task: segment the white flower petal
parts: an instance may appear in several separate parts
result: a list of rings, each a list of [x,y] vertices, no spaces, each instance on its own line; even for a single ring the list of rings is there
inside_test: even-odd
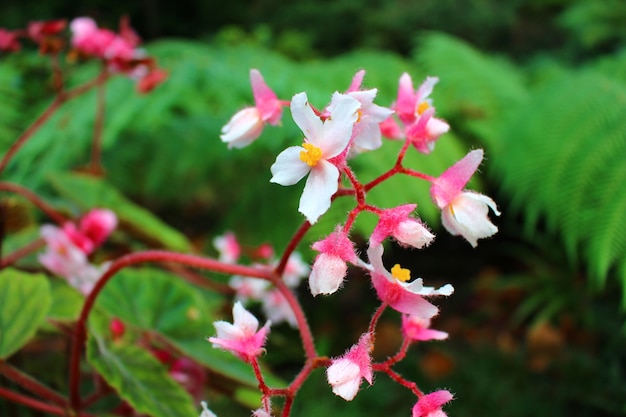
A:
[[[255,334],[258,328],[259,323],[255,316],[244,308],[241,302],[236,302],[233,307],[233,322],[234,326],[242,331],[242,333],[249,336]]]
[[[331,197],[334,195],[338,188],[339,170],[331,163],[321,159],[316,166],[311,171],[306,182],[300,201],[299,210],[307,219],[311,224],[315,223],[321,215],[327,211],[331,203]]]
[[[323,124],[321,120],[314,112],[308,103],[308,98],[304,91],[293,96],[290,107],[291,109],[292,117],[297,125],[298,125],[306,137],[311,143],[316,144],[314,141],[318,138],[322,138],[323,130]]]
[[[277,156],[276,160],[270,169],[273,175],[270,181],[285,186],[293,185],[302,179],[312,168],[300,159],[300,153],[305,149],[299,146],[294,146],[286,149]]]
[[[350,140],[352,133],[353,126],[358,117],[357,112],[361,106],[359,101],[347,95],[335,93],[332,99],[333,110],[323,126],[323,142],[313,143],[322,150],[324,158],[328,159],[338,155],[345,150]]]

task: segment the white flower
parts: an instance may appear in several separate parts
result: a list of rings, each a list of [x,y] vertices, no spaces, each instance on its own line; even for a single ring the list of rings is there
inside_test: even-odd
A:
[[[293,96],[291,103],[291,110],[294,120],[303,132],[305,136],[303,146],[294,146],[288,148],[279,154],[275,162],[271,167],[272,177],[270,181],[284,186],[293,185],[309,174],[300,201],[299,210],[311,224],[315,223],[321,215],[327,211],[330,206],[331,198],[337,191],[340,172],[336,165],[329,160],[341,154],[347,147],[350,141],[354,124],[358,117],[357,112],[362,105],[355,99],[343,94],[335,93],[333,100],[333,109],[327,119],[323,122],[315,113],[308,103],[307,95],[303,92]]]

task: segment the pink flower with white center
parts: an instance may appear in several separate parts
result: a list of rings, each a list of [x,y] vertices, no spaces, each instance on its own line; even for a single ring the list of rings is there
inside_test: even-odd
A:
[[[452,293],[453,288],[449,285],[436,289],[429,287],[423,287],[421,277],[411,281],[410,270],[403,268],[398,264],[394,265],[390,272],[386,270],[382,261],[383,249],[382,245],[375,246],[370,246],[367,252],[371,266],[370,273],[374,287],[380,299],[397,311],[406,314],[428,319],[432,318],[438,313],[438,309],[433,305],[424,299],[423,296],[448,295]]]
[[[426,319],[418,316],[406,315],[402,315],[402,332],[405,338],[416,341],[441,340],[448,338],[448,333],[432,329],[430,329],[431,321],[430,319]]]
[[[411,246],[419,249],[430,244],[434,238],[433,234],[417,219],[409,217],[412,212],[416,208],[416,204],[407,204],[395,208],[382,211],[379,215],[379,221],[370,238],[370,246],[375,246],[381,244],[386,237],[390,236],[394,237],[399,244],[403,246]]]
[[[339,168],[331,160],[344,152],[349,144],[354,124],[358,117],[357,113],[361,106],[357,100],[349,96],[336,93],[333,98],[333,109],[329,117],[323,122],[315,113],[308,103],[307,95],[303,92],[295,95],[291,102],[291,111],[294,120],[303,132],[305,136],[303,146],[294,146],[288,148],[279,154],[275,162],[271,167],[272,177],[270,181],[284,186],[293,185],[309,174],[300,201],[299,210],[311,224],[315,223],[321,215],[327,211],[331,203],[331,197],[337,192],[340,173]]]
[[[371,386],[373,378],[370,353],[373,348],[372,341],[372,337],[370,333],[365,333],[361,337],[358,343],[342,356],[338,358],[333,359],[331,364],[326,371],[328,383],[331,385],[333,393],[348,401],[353,400],[359,389],[363,377]]]
[[[255,103],[255,107],[247,107],[236,113],[222,129],[221,140],[228,144],[228,148],[241,148],[247,146],[260,136],[266,123],[273,125],[277,125],[280,121],[282,114],[282,109],[283,103],[279,100],[274,92],[268,87],[259,71],[255,69],[250,69],[250,77]]]
[[[284,296],[278,289],[274,289],[265,293],[262,298],[262,306],[265,314],[272,324],[277,324],[285,321],[295,328],[299,327],[294,313],[286,298]]]
[[[233,276],[229,282],[229,286],[236,291],[236,299],[244,303],[250,301],[263,300],[266,296],[271,282],[262,279],[237,276]]]
[[[330,206],[330,199],[337,191],[339,187],[339,168],[330,160],[345,151],[349,143],[352,132],[352,128],[358,117],[357,113],[362,105],[352,97],[337,93],[333,94],[333,109],[327,119],[323,122],[315,113],[309,104],[306,93],[298,93],[291,99],[291,112],[293,119],[305,135],[303,146],[291,146],[280,153],[271,167],[272,175],[270,181],[282,185],[294,185],[308,174],[298,209],[312,225],[319,217],[327,211]]]
[[[209,342],[213,343],[213,347],[229,351],[244,361],[250,362],[252,358],[260,355],[264,351],[263,347],[271,323],[268,321],[260,330],[258,320],[248,311],[244,308],[240,302],[236,302],[233,307],[233,324],[223,321],[218,321],[213,324],[217,332],[217,336],[208,338]]]
[[[283,280],[286,285],[291,288],[295,288],[298,287],[303,277],[309,275],[311,269],[308,264],[303,261],[301,254],[297,252],[293,252],[288,259],[285,268],[283,275]]]
[[[66,278],[78,275],[88,263],[85,252],[75,245],[64,231],[64,230],[52,225],[43,225],[40,230],[40,234],[46,243],[46,251],[38,256],[39,262],[47,269],[56,275]]]
[[[207,403],[205,401],[201,401],[202,411],[199,417],[217,417],[208,407]]]
[[[411,77],[407,72],[400,77],[398,95],[394,108],[400,119],[405,126],[405,137],[415,146],[417,150],[423,153],[430,153],[434,148],[434,143],[440,136],[449,130],[449,125],[444,121],[434,117],[434,107],[432,107],[432,99],[429,97],[435,85],[439,79],[435,77],[427,77],[420,87],[414,93]]]
[[[445,404],[453,399],[453,395],[447,390],[440,390],[422,396],[415,405],[412,410],[412,417],[447,417],[447,414],[440,408]]]
[[[462,235],[473,247],[477,247],[477,240],[483,238],[491,236],[498,231],[497,227],[491,223],[488,217],[489,207],[498,216],[500,215],[495,202],[490,198],[481,194],[463,189],[480,164],[483,158],[483,150],[475,150],[470,152],[463,158],[445,171],[440,177],[433,180],[430,191],[434,202],[442,209],[442,225],[453,235]]]
[[[224,235],[218,236],[213,239],[213,244],[219,253],[218,258],[221,262],[230,263],[236,263],[241,255],[241,247],[237,240],[235,235],[231,232],[226,232]]]
[[[338,227],[337,230],[324,239],[313,244],[312,248],[320,253],[315,260],[309,278],[309,284],[312,295],[324,294],[327,295],[336,292],[342,284],[347,272],[347,262],[356,264],[358,260],[353,244],[350,240],[345,232]]]

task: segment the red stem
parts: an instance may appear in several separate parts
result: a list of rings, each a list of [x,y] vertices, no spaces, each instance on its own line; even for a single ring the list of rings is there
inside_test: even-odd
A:
[[[24,373],[16,368],[5,362],[0,360],[0,373],[5,375],[8,378],[23,388],[44,399],[62,407],[66,407],[68,403],[67,399],[60,394],[48,387],[42,384],[31,376]]]
[[[5,268],[13,264],[23,257],[28,255],[31,253],[36,251],[44,246],[45,246],[45,241],[41,238],[39,238],[22,247],[16,250],[10,254],[0,260],[0,269]]]
[[[32,398],[9,390],[2,387],[0,387],[0,397],[3,397],[11,401],[25,405],[31,408],[51,414],[62,416],[66,416],[71,415],[69,411],[54,405],[50,405],[40,401]],[[87,414],[79,413],[80,417],[91,417],[91,415]]]
[[[276,275],[282,276],[287,264],[289,258],[311,226],[311,224],[306,220],[300,227],[292,237],[289,242],[282,256],[278,265],[275,270]]]
[[[314,339],[312,333],[301,306],[291,290],[283,281],[280,277],[274,277],[271,281],[281,292],[286,299],[293,312],[297,322],[303,346],[307,359],[312,360],[318,356],[314,345]]]
[[[80,367],[80,359],[86,336],[86,323],[97,297],[109,280],[120,270],[131,265],[153,262],[161,263],[166,262],[180,263],[189,266],[227,274],[255,277],[272,281],[273,276],[270,270],[223,263],[213,259],[192,255],[156,250],[149,251],[139,252],[123,256],[114,261],[98,281],[91,292],[87,297],[83,306],[76,324],[74,337],[71,349],[69,376],[70,401],[71,407],[75,412],[79,412],[81,405],[79,389]]]
[[[387,307],[387,303],[381,303],[381,304],[376,311],[372,317],[368,330],[369,333],[373,335],[375,334],[375,328],[377,324],[378,321]]]
[[[21,195],[27,199],[58,224],[61,225],[68,220],[62,215],[45,202],[33,192],[26,188],[20,185],[8,182],[0,182],[0,191],[6,191]]]

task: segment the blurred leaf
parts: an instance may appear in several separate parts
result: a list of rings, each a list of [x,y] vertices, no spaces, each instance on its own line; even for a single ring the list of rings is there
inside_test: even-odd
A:
[[[202,297],[198,291],[174,275],[155,269],[143,268],[141,269],[125,269],[109,282],[98,298],[97,306],[125,322],[143,330],[157,332],[184,354],[222,375],[248,385],[256,385],[256,380],[250,366],[228,353],[213,348],[205,339],[214,332],[213,322],[217,320],[215,309],[221,305],[220,297],[215,297],[209,301]]]
[[[0,359],[5,359],[26,344],[35,334],[38,328],[44,320],[51,304],[51,299],[48,279],[42,274],[31,274],[8,268],[0,271]]]
[[[87,360],[118,393],[126,401],[138,412],[147,414],[154,417],[179,417],[195,415],[197,411],[190,396],[168,373],[162,364],[145,350],[133,345],[115,344],[108,344],[100,337],[92,334],[89,338],[87,345]]]
[[[48,312],[47,317],[54,320],[72,322],[77,320],[85,300],[84,296],[75,289],[64,282],[60,280],[52,280],[51,285],[52,304]]]
[[[165,224],[147,210],[136,205],[127,199],[118,191],[102,179],[80,174],[56,174],[50,177],[50,181],[60,194],[74,202],[85,211],[97,207],[108,208],[114,211],[121,222],[132,228],[141,237],[156,242],[166,248],[179,251],[190,251],[191,246],[183,234]]]

